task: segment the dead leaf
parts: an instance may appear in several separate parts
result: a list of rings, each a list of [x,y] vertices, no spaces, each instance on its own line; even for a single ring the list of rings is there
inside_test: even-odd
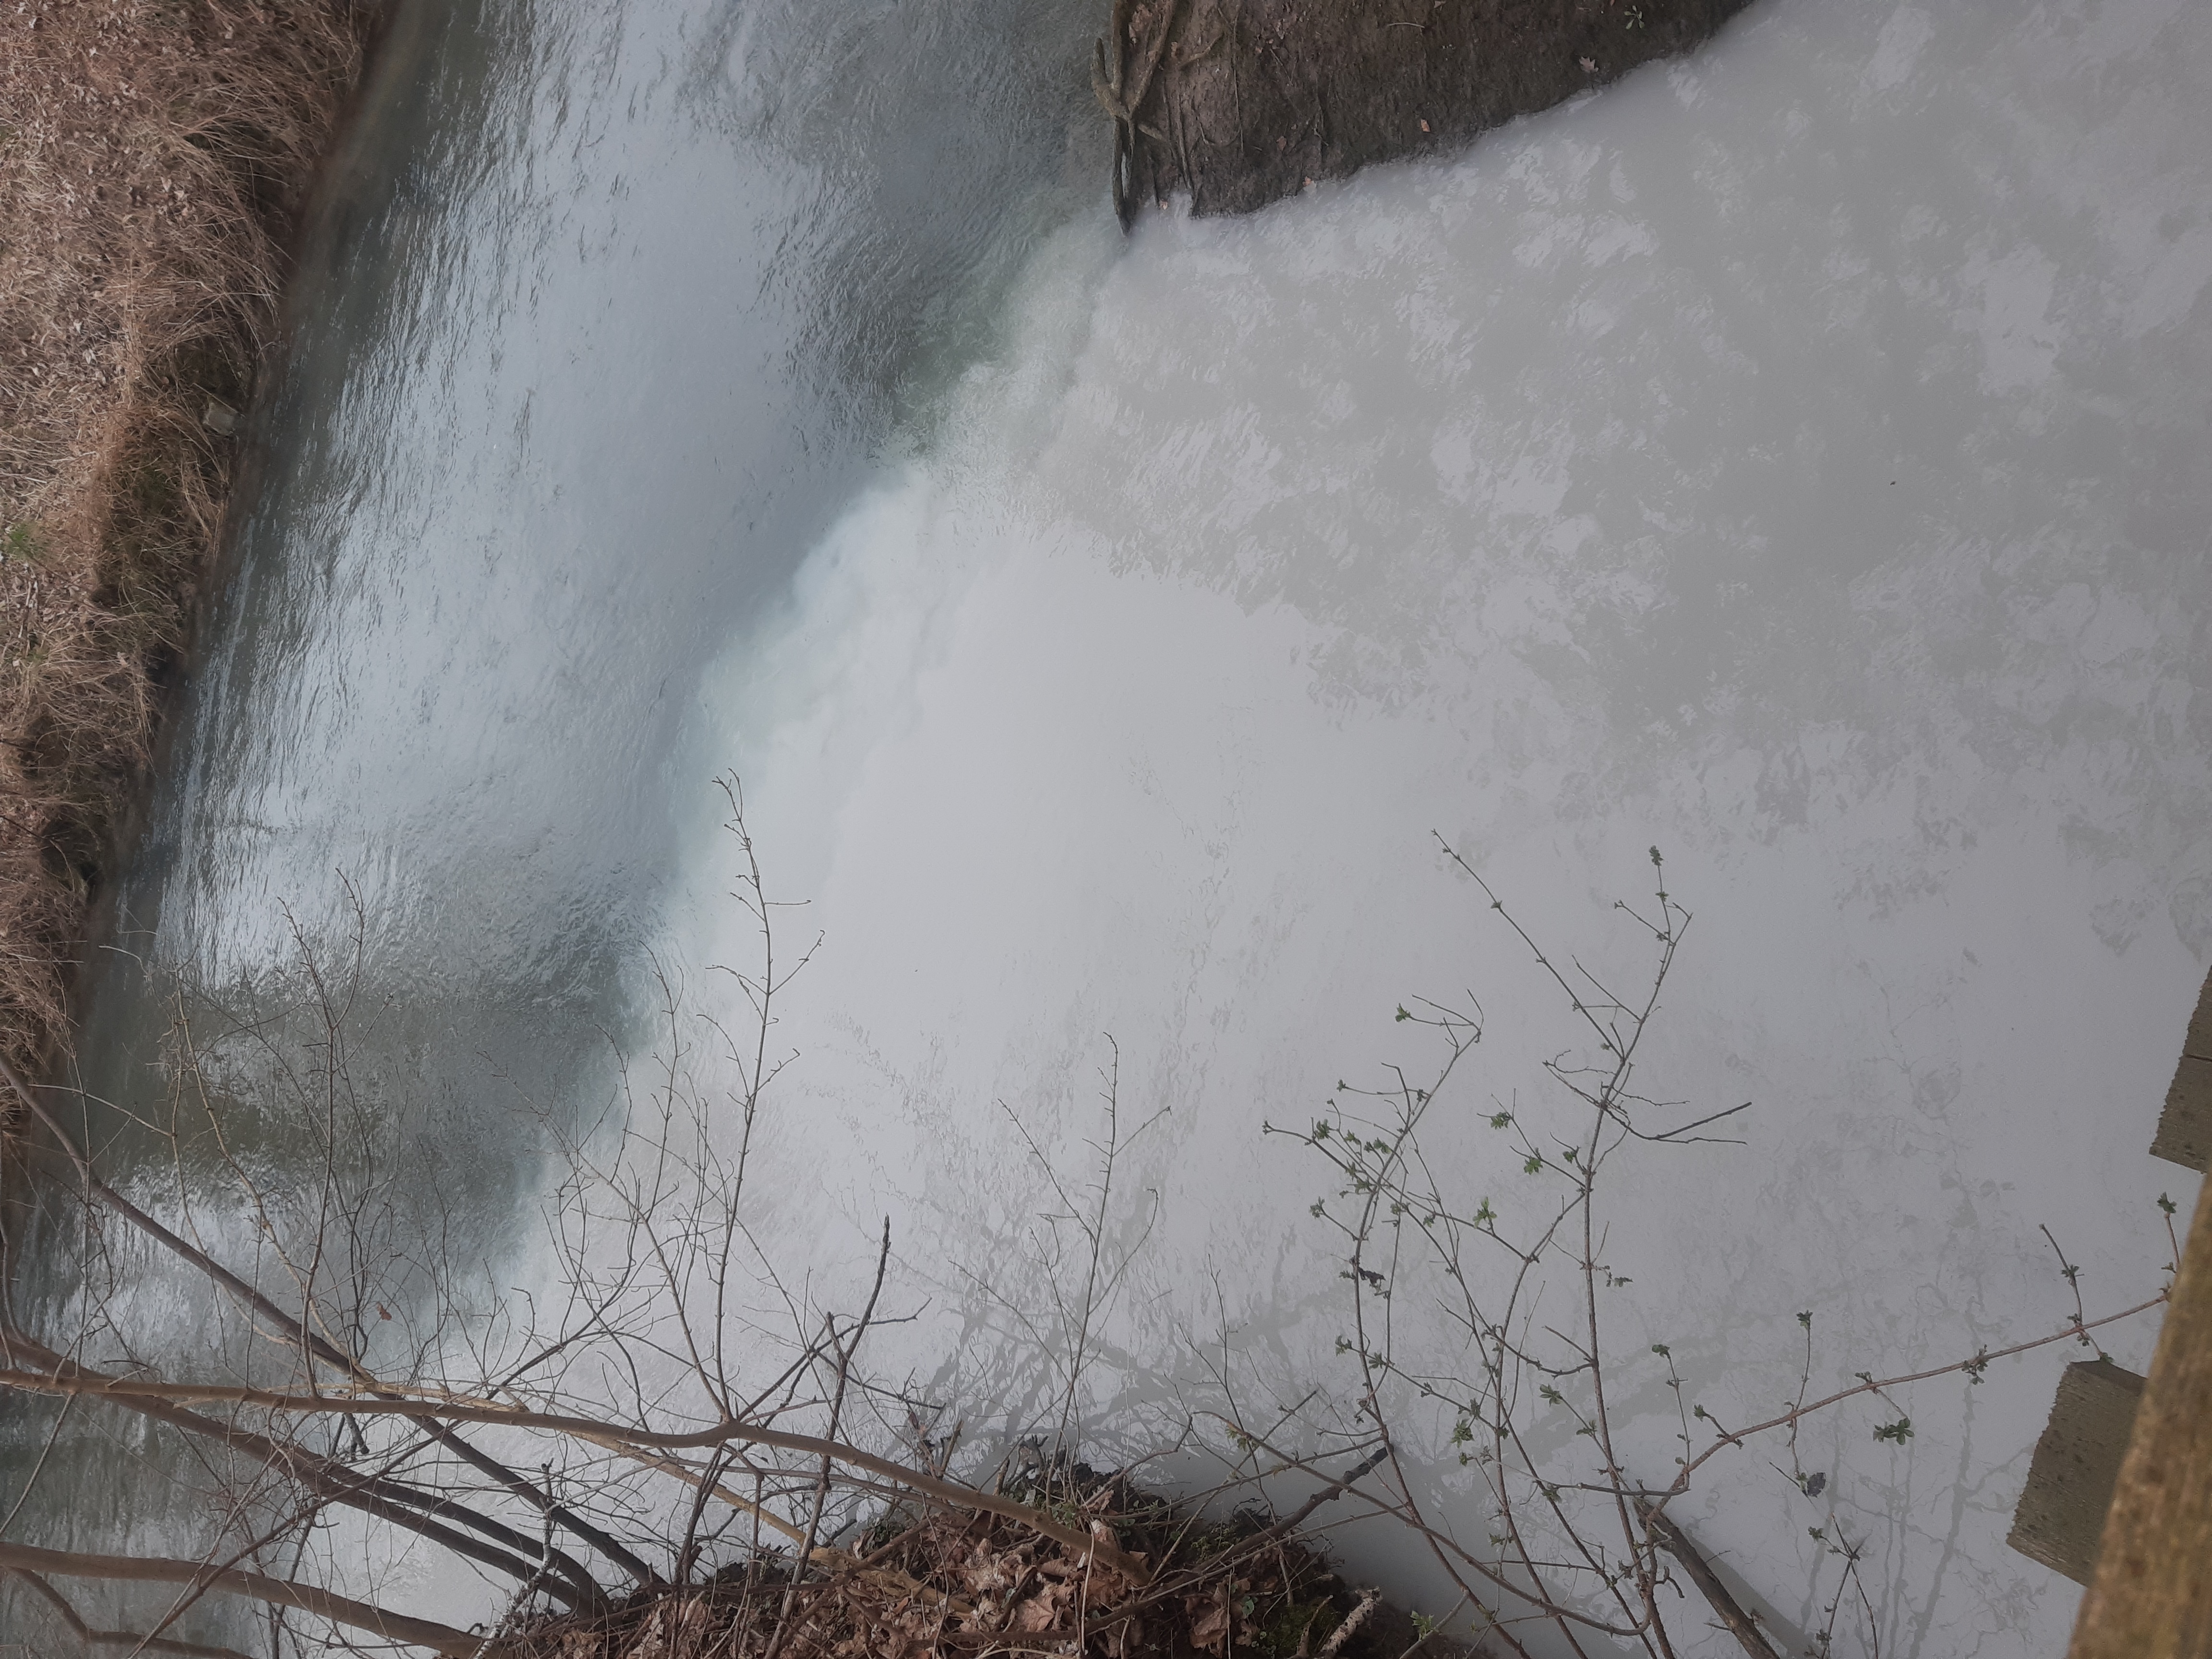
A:
[[[648,1615],[644,1630],[623,1659],[687,1659],[696,1651],[708,1620],[707,1609],[696,1599],[668,1599],[658,1603]]]
[[[1052,1629],[1058,1622],[1058,1609],[1054,1603],[1054,1591],[1049,1589],[1018,1605],[1011,1622],[1011,1628],[1024,1634],[1037,1634]]]
[[[1018,1579],[1023,1569],[1023,1564],[979,1547],[962,1569],[961,1577],[965,1586],[973,1593],[981,1595],[1007,1588]]]
[[[1188,1634],[1191,1644],[1204,1651],[1218,1652],[1224,1646],[1231,1622],[1225,1589],[1210,1595],[1186,1597],[1186,1610],[1191,1620]]]

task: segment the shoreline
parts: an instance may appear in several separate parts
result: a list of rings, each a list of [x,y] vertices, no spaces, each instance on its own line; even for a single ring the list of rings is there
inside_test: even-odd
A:
[[[267,11],[248,1],[42,0],[0,23],[0,1052],[28,1076],[47,1076],[70,1054],[71,1012],[89,942],[112,923],[112,878],[144,824],[166,716],[220,574],[227,515],[252,469],[243,416],[283,350],[285,299],[309,202],[359,103],[367,54],[396,9],[376,0],[334,0]],[[1562,0],[1437,8],[1419,25],[1340,9],[1291,15],[1259,0],[1113,0],[1094,77],[1116,132],[1112,194],[1125,225],[1144,202],[1185,193],[1199,214],[1239,214],[1379,161],[1462,149],[1480,132],[1702,42],[1747,0]]]
[[[1098,41],[1092,75],[1095,96],[1115,125],[1114,200],[1125,228],[1141,208],[1188,195],[1194,216],[1243,214],[1379,162],[1422,155],[1457,155],[1483,132],[1601,88],[1644,64],[1693,50],[1748,4],[1750,0],[1444,0],[1395,8],[1409,15],[1390,18],[1382,9],[1341,5],[1291,9],[1277,0],[1111,0],[1107,34]]]
[[[124,851],[143,820],[165,716],[218,573],[228,508],[252,464],[234,434],[283,350],[284,294],[306,207],[356,100],[384,8],[344,2],[267,10],[240,0],[194,0],[184,6],[49,0],[0,21],[0,1051],[28,1076],[46,1075],[68,1054],[75,984]]]

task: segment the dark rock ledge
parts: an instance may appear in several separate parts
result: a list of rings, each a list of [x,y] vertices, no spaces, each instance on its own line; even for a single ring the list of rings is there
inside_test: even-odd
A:
[[[1344,176],[1373,162],[1462,148],[1478,133],[1613,80],[1644,62],[1686,51],[1704,40],[1748,0],[1113,0],[1109,32],[1097,44],[1093,86],[1115,127],[1114,200],[1125,228],[1140,206],[1185,193],[1200,215],[1249,212],[1321,179]]]

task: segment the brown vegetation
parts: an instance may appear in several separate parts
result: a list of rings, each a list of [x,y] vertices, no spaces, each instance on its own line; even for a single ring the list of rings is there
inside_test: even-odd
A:
[[[1309,1543],[1247,1511],[1218,1522],[1078,1468],[1057,1491],[1055,1504],[1158,1567],[1151,1583],[1139,1586],[1081,1553],[997,1517],[938,1511],[909,1517],[893,1509],[847,1549],[817,1550],[817,1571],[803,1577],[759,1556],[697,1585],[654,1588],[609,1608],[526,1620],[501,1634],[499,1651],[508,1659],[623,1659],[642,1654],[672,1659],[749,1659],[780,1653],[811,1659],[917,1659],[1016,1653],[1110,1656],[1115,1659],[1244,1654],[1260,1659],[1394,1659],[1418,1644],[1425,1659],[1459,1659],[1473,1651],[1459,1642],[1423,1632],[1407,1614],[1346,1583]]]
[[[273,343],[289,237],[311,173],[359,70],[368,15],[340,0],[258,5],[246,0],[36,0],[0,15],[0,1054],[37,1067],[64,1038],[64,995],[90,897],[112,857],[117,824],[142,779],[165,683],[187,641],[197,597],[210,568],[235,461],[227,428],[246,404]]]

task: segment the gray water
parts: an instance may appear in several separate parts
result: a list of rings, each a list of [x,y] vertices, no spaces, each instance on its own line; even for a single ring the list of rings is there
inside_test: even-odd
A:
[[[1801,1309],[1819,1308],[1826,1371],[1906,1370],[2051,1329],[2069,1307],[2038,1228],[2051,1224],[2109,1306],[2155,1291],[2165,1253],[2152,1201],[2196,1185],[2142,1152],[2212,944],[2207,437],[2212,26],[2181,4],[1802,6],[1775,0],[1696,57],[1487,139],[1462,160],[1381,170],[1232,224],[1156,215],[1124,244],[1104,208],[1079,9],[737,10],[597,20],[565,7],[421,25],[342,177],[304,292],[295,368],[260,426],[270,454],[118,939],[192,998],[276,1006],[296,987],[287,909],[313,940],[343,939],[351,883],[365,915],[363,1070],[409,1144],[413,1188],[511,1284],[550,1280],[533,1235],[544,1124],[597,1111],[620,1053],[650,1053],[658,970],[711,1016],[736,1006],[711,969],[747,950],[713,776],[738,770],[772,885],[823,939],[778,1030],[798,1057],[763,1117],[751,1224],[822,1305],[846,1305],[889,1212],[908,1324],[878,1353],[992,1433],[1047,1418],[1051,1380],[1007,1310],[1049,1291],[1035,1217],[1050,1204],[1010,1114],[1062,1170],[1084,1168],[1110,1033],[1130,1110],[1170,1109],[1129,1165],[1125,1237],[1145,1239],[1080,1404],[1100,1443],[1203,1387],[1209,1343],[1261,1391],[1335,1387],[1336,1265],[1305,1215],[1322,1174],[1258,1132],[1419,1051],[1391,1015],[1407,999],[1474,990],[1492,1015],[1483,1071],[1437,1147],[1476,1188],[1512,1198],[1512,1165],[1478,1123],[1572,1035],[1428,838],[1440,830],[1564,945],[1634,973],[1608,905],[1641,893],[1655,842],[1697,920],[1653,1051],[1661,1089],[1711,1105],[1754,1100],[1746,1146],[1671,1167],[1616,1212],[1626,1341],[1666,1340],[1729,1410],[1791,1391]],[[2060,1648],[2077,1593],[2001,1542],[2060,1363],[2057,1352],[1913,1395],[1914,1442],[1880,1447],[1854,1416],[1820,1431],[1838,1513],[1869,1536],[1885,1651],[2032,1655]],[[1682,1515],[1797,1630],[1818,1621],[1817,1505],[1756,1462]],[[111,1099],[143,1097],[168,1003],[118,963],[88,1024],[88,1083]],[[1442,1611],[1402,1545],[1348,1538],[1357,1568]],[[403,1561],[411,1606],[479,1617],[483,1591]],[[1637,1377],[1638,1447],[1664,1455],[1663,1397]],[[121,1489],[87,1521],[160,1528]],[[2151,1327],[2107,1339],[2140,1369]],[[1438,1501],[1466,1501],[1437,1446]]]
[[[989,327],[993,300],[1038,228],[1087,208],[1105,151],[1086,109],[1085,8],[955,5],[588,7],[402,3],[304,246],[286,375],[254,415],[255,484],[181,711],[149,830],[126,876],[80,1044],[94,1142],[164,1203],[170,1149],[131,1119],[168,1121],[161,1039],[180,1008],[207,1037],[297,1012],[302,946],[344,968],[356,943],[355,1079],[380,1121],[406,1214],[477,1250],[507,1235],[538,1169],[532,1103],[588,1103],[642,1002],[641,965],[680,854],[671,799],[710,780],[674,775],[676,737],[702,670],[799,566],[888,440]],[[59,1445],[17,1528],[97,1548],[182,1533],[98,1426]],[[133,1294],[143,1340],[190,1344],[216,1310],[186,1285]],[[308,1146],[231,1070],[247,1162],[305,1155]],[[204,1135],[185,1151],[190,1178],[217,1194],[208,1227],[239,1225]],[[11,1466],[27,1468],[44,1440],[45,1419],[11,1425]],[[8,1630],[42,1630],[41,1619],[3,1601]],[[87,1590],[84,1605],[166,1606]],[[69,1274],[38,1288],[66,1308]]]

